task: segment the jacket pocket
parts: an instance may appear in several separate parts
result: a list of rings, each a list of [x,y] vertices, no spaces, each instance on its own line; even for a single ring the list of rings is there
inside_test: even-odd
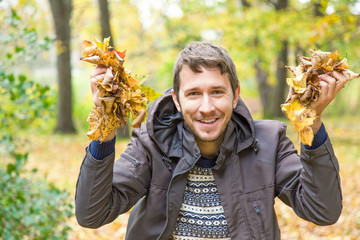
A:
[[[265,231],[264,212],[264,208],[263,203],[259,200],[255,200],[251,201],[248,201],[247,204],[246,212],[248,221],[248,225],[252,239],[260,240],[267,239]]]
[[[252,208],[253,212],[255,215],[257,226],[259,230],[261,240],[262,239],[266,239],[265,235],[264,218],[263,213],[264,209],[260,201],[254,201],[252,204]]]
[[[122,157],[123,157],[127,160],[131,162],[134,166],[134,167],[138,167],[140,166],[140,162],[138,160],[131,156],[126,153],[122,153]]]

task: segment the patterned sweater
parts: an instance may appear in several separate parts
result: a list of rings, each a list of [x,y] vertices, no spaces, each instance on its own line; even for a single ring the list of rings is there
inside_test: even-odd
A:
[[[201,158],[196,165],[190,171],[188,175],[188,181],[185,189],[183,203],[180,210],[176,225],[174,229],[172,237],[169,239],[176,240],[200,240],[207,239],[230,240],[230,236],[228,231],[226,219],[217,188],[211,169],[211,167],[215,165],[216,159],[207,159]]]

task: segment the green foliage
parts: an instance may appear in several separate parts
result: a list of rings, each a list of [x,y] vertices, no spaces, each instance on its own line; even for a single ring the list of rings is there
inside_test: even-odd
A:
[[[157,92],[148,85],[141,85],[140,87],[141,91],[145,93],[148,98],[148,99],[150,102],[154,101],[162,95],[162,94]]]
[[[34,177],[35,169],[28,173],[24,170],[24,166],[27,160],[28,153],[19,153],[12,150],[10,154],[15,161],[8,163],[5,169],[0,168],[0,226],[0,238],[9,240],[14,239],[66,239],[70,227],[66,224],[66,220],[72,215],[72,206],[69,201],[69,194],[65,191],[60,190],[52,184],[47,183],[44,179],[38,179]],[[0,141],[4,144],[11,146],[13,140],[11,135],[7,135]]]
[[[328,117],[332,116],[334,117],[355,116],[360,116],[360,96],[359,92],[360,86],[360,79],[353,79],[355,80],[350,80],[346,85],[339,93],[336,98],[336,100],[331,103],[327,108],[324,114],[324,116]]]
[[[12,9],[7,12],[2,12],[4,13],[0,19],[2,23],[0,35],[0,46],[6,46],[0,54],[0,68],[16,68],[19,64],[35,59],[40,52],[45,50],[49,50],[53,39],[46,37],[40,39],[34,27],[29,27],[19,15],[18,11]]]
[[[59,189],[54,185],[47,182],[45,178],[41,179],[34,177],[36,170],[26,171],[25,167],[29,154],[20,143],[19,130],[33,128],[36,121],[43,121],[51,118],[54,107],[54,92],[48,86],[44,86],[30,79],[25,75],[20,73],[20,65],[36,58],[41,51],[49,49],[51,41],[49,38],[39,39],[35,28],[29,27],[19,14],[20,10],[11,9],[10,11],[3,11],[0,17],[3,23],[0,27],[0,44],[2,48],[0,55],[0,137],[0,154],[3,160],[0,165],[0,239],[65,239],[70,228],[65,222],[72,214],[72,206],[69,201],[69,193]]]
[[[0,45],[3,46],[0,55],[0,100],[2,103],[0,107],[1,133],[14,133],[19,130],[26,127],[30,127],[30,124],[39,119],[47,120],[50,116],[54,109],[54,92],[48,86],[44,86],[28,78],[29,77],[21,73],[21,64],[34,60],[41,52],[50,48],[52,41],[50,38],[46,37],[42,39],[37,35],[36,29],[20,16],[24,11],[13,8],[0,10],[1,14],[0,19],[3,23],[0,27]],[[24,8],[29,7],[26,3]]]
[[[0,45],[3,46],[0,55],[0,100],[2,103],[0,107],[0,122],[2,127],[1,132],[6,133],[15,132],[28,126],[39,119],[46,120],[51,116],[54,109],[54,93],[48,86],[44,86],[29,79],[25,74],[17,74],[21,71],[20,65],[36,59],[39,53],[50,48],[52,40],[47,37],[40,39],[34,27],[28,25],[26,21],[22,19],[20,15],[21,11],[14,9],[4,9],[0,18],[3,23],[0,27]]]
[[[2,127],[2,131],[8,131],[6,132],[15,131],[27,127],[35,120],[41,118],[45,120],[49,118],[54,108],[54,92],[47,86],[43,86],[30,80],[24,75],[15,76],[14,74],[7,74],[2,70],[0,68],[0,98],[2,102],[0,109],[0,120]]]

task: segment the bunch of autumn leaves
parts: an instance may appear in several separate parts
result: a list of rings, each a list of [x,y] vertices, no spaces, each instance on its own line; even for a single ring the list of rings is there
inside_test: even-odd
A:
[[[93,106],[87,120],[90,126],[87,134],[90,140],[103,140],[115,129],[119,127],[124,127],[127,123],[128,118],[135,119],[132,127],[139,127],[141,123],[145,119],[147,103],[156,99],[160,94],[155,92],[153,89],[147,86],[143,86],[141,82],[130,75],[130,72],[123,67],[126,51],[122,52],[115,50],[110,51],[111,47],[109,45],[110,38],[104,39],[104,42],[100,42],[94,38],[94,42],[86,40],[82,42],[82,57],[79,59],[93,64],[106,66],[107,70],[104,78],[99,80],[97,84],[101,103],[100,107]],[[119,86],[114,90],[113,85]]]
[[[358,78],[360,75],[353,72],[347,69],[349,66],[346,58],[341,57],[338,52],[326,52],[311,50],[311,57],[305,57],[303,56],[299,57],[300,64],[295,67],[287,67],[296,76],[292,78],[287,78],[287,83],[290,87],[289,94],[284,104],[281,105],[282,110],[284,111],[289,119],[293,124],[299,136],[300,141],[305,144],[311,146],[314,135],[311,126],[317,115],[316,111],[310,108],[310,104],[317,101],[319,97],[320,91],[319,83],[320,83],[319,75],[329,72],[336,71],[347,74],[350,79]]]

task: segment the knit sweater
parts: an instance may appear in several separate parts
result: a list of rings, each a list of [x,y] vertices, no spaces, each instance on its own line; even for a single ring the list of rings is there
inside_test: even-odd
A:
[[[211,167],[215,165],[216,159],[210,159],[200,158],[196,165],[190,171],[188,175],[188,181],[185,189],[183,201],[171,239],[174,240],[187,240],[192,239],[198,240],[207,239],[230,240],[230,236],[227,227],[227,223],[222,205],[213,174],[212,175]]]

